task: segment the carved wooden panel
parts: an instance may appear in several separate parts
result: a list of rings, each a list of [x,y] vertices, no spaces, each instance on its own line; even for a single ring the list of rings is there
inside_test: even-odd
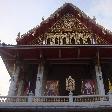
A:
[[[44,34],[38,37],[35,37],[35,38],[30,44],[36,45],[37,44],[55,45],[66,45],[83,44],[106,44],[107,42],[103,39],[102,38],[97,36],[97,35],[92,33],[92,31],[79,21],[74,15],[70,14],[67,14],[65,15],[59,20],[50,28],[49,28],[48,32],[47,32]]]

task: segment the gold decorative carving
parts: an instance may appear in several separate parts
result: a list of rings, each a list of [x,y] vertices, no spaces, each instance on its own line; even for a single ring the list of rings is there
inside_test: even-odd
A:
[[[93,35],[92,31],[91,31],[73,15],[71,14],[65,14],[62,18],[55,23],[49,30],[49,31],[44,34],[39,36],[40,37],[35,37],[35,39],[29,44],[33,44],[33,45],[37,44],[41,44],[56,45],[54,44],[58,45],[60,45],[67,44],[65,45],[81,44],[107,44],[107,42],[103,39],[95,34],[94,33],[95,37]],[[94,38],[96,38],[96,41],[94,41]]]
[[[70,75],[67,79],[66,77],[66,90],[72,92],[74,89],[75,91],[75,81]]]

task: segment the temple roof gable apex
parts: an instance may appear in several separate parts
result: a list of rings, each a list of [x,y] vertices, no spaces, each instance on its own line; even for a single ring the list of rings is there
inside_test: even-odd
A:
[[[93,33],[96,33],[102,37],[100,38],[102,38],[110,43],[112,43],[112,32],[107,30],[102,26],[96,23],[96,19],[94,16],[92,19],[88,16],[82,11],[77,7],[75,6],[71,3],[64,3],[62,7],[58,8],[54,13],[50,15],[51,16],[46,19],[47,20],[42,19],[42,21],[39,26],[34,28],[30,30],[26,33],[18,37],[17,40],[16,39],[18,45],[28,45],[32,43],[30,42],[36,39],[38,39],[35,41],[39,40],[38,41],[36,44],[43,44],[42,39],[43,41],[43,35],[47,32],[48,32],[50,28],[60,20],[63,16],[67,14],[71,14],[75,16],[75,18],[81,21],[81,23],[85,24],[89,29],[93,31]],[[35,44],[35,43],[33,44],[34,46]]]

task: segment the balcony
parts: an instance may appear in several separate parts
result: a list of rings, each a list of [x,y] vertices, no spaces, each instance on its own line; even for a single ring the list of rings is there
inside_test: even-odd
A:
[[[75,111],[81,110],[86,111],[106,110],[111,110],[112,108],[112,95],[110,94],[108,95],[101,96],[99,95],[88,95],[72,96],[73,95],[65,96],[43,96],[39,97],[33,96],[10,96],[12,97],[6,96],[0,96],[0,110],[5,110],[9,112],[10,109],[11,111],[11,112],[16,109],[17,109],[17,112],[23,110],[29,110],[33,111],[34,110],[43,111],[47,110],[54,111],[60,110],[61,111],[72,111],[77,110]]]

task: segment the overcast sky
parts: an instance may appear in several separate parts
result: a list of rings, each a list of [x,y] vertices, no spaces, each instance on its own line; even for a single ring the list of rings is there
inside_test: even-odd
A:
[[[42,17],[46,18],[45,19],[51,15],[52,13],[66,2],[72,3],[78,7],[83,11],[89,16],[92,18],[95,16],[98,23],[102,25],[106,28],[112,31],[112,0],[0,0],[0,39],[1,41],[6,43],[7,44],[16,44],[16,39],[18,31],[19,32],[22,34],[26,32],[37,25],[39,25],[42,20]],[[9,84],[9,80],[10,78],[1,59],[0,60],[0,94],[3,95],[7,95],[8,88]]]

